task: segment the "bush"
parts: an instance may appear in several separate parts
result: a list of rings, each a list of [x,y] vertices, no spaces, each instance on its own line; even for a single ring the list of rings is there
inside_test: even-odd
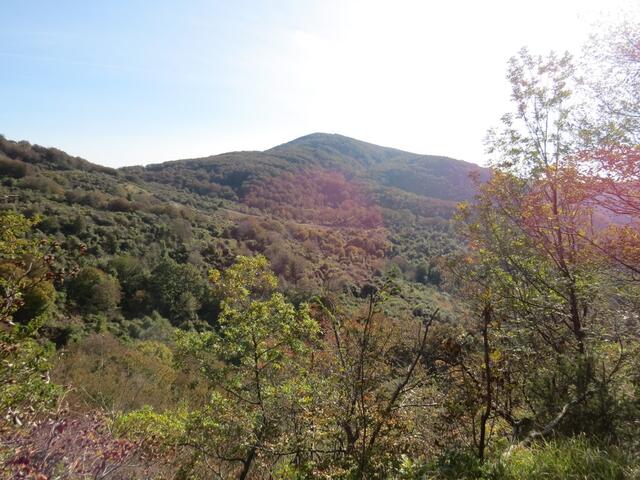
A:
[[[62,227],[58,216],[49,216],[39,223],[37,228],[41,231],[48,234],[54,234],[60,231]]]
[[[79,204],[91,207],[97,209],[103,209],[107,204],[109,197],[104,193],[100,191],[87,191],[80,188],[73,188],[75,189],[65,191],[65,201],[71,205]]]
[[[72,219],[70,219],[64,223],[63,227],[63,232],[70,235],[77,235],[81,234],[86,230],[87,226],[86,220],[83,216],[79,215]]]
[[[500,479],[495,474],[494,468],[489,465],[483,465],[475,455],[468,451],[456,450],[445,453],[433,461],[425,465],[421,465],[413,460],[405,456],[401,464],[396,478],[410,480],[426,479],[433,480],[461,480]]]

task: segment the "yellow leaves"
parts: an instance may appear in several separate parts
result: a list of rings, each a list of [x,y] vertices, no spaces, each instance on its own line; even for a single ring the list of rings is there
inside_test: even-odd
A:
[[[464,201],[457,204],[454,218],[459,221],[462,221],[467,218],[471,210],[471,206],[468,202]]]
[[[250,296],[263,296],[267,294],[277,287],[277,277],[270,271],[268,259],[261,255],[251,257],[243,256],[238,257],[236,263],[222,272],[214,269],[209,272],[209,279],[217,290],[220,296],[226,299],[228,303],[232,304],[244,301]]]
[[[495,350],[491,352],[489,356],[492,363],[497,363],[501,360],[503,356],[501,351],[497,350]]]
[[[215,269],[211,269],[209,272],[209,281],[214,284],[216,284],[220,282],[221,278],[221,273],[219,270]]]
[[[145,441],[156,440],[161,440],[160,444],[169,447],[177,442],[185,432],[187,416],[187,411],[182,408],[175,409],[165,413],[159,413],[155,411],[150,407],[144,407],[142,409],[121,415],[115,419],[114,426],[115,430],[118,434],[127,436],[130,439]]]

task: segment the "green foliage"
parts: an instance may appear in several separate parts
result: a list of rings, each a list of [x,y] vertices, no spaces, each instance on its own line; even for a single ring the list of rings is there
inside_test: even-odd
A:
[[[177,326],[202,329],[215,325],[218,300],[205,291],[207,266],[227,267],[238,254],[267,256],[286,293],[306,299],[322,287],[340,291],[352,283],[361,283],[377,271],[386,269],[391,256],[402,260],[406,281],[414,281],[417,264],[450,251],[458,242],[452,236],[447,222],[456,202],[439,198],[445,191],[433,190],[416,193],[389,186],[385,174],[367,176],[363,167],[389,161],[412,165],[399,169],[406,173],[419,166],[431,183],[442,186],[444,177],[460,186],[446,189],[446,194],[468,198],[472,187],[466,176],[475,166],[442,158],[423,157],[374,146],[343,137],[317,135],[279,147],[270,153],[240,153],[146,167],[131,167],[116,171],[101,168],[52,149],[1,139],[0,150],[12,162],[21,162],[29,168],[27,174],[17,181],[3,182],[0,192],[25,213],[43,215],[38,230],[56,237],[62,247],[60,261],[69,269],[76,266],[97,268],[117,278],[122,291],[118,306],[108,305],[110,319],[121,313],[128,322],[157,311]],[[74,282],[55,285],[60,297],[71,300],[58,313],[89,315],[98,312],[91,304],[74,306]],[[171,258],[185,270],[186,286],[172,284],[174,268],[161,268],[165,258]],[[124,257],[137,263],[136,267],[119,264]],[[428,278],[433,286],[438,279]]]
[[[42,413],[53,407],[57,398],[63,392],[60,387],[50,382],[49,377],[49,370],[53,367],[50,360],[54,350],[49,346],[43,346],[38,341],[21,334],[13,332],[9,334],[4,333],[0,339],[0,359],[2,363],[0,370],[0,381],[3,386],[0,396],[0,411],[5,419],[21,424],[25,419]]]
[[[406,456],[398,469],[397,478],[409,480],[418,479],[441,480],[476,480],[487,479],[498,480],[500,477],[496,475],[492,466],[482,463],[475,454],[462,450],[454,450],[443,453],[436,459],[425,466],[415,461]]]
[[[25,290],[22,297],[23,305],[14,314],[14,318],[18,323],[26,324],[40,316],[46,315],[53,305],[56,298],[56,291],[52,281],[43,281],[31,286]]]
[[[117,278],[122,290],[122,309],[124,314],[128,316],[133,317],[149,312],[150,307],[149,278],[149,273],[146,265],[141,259],[128,255],[119,255],[110,260],[106,269],[110,272]]]
[[[20,187],[29,189],[36,190],[44,194],[57,195],[64,193],[64,188],[50,177],[38,175],[24,177],[20,181]]]
[[[621,480],[629,478],[637,478],[640,473],[640,466],[632,455],[613,446],[604,448],[590,444],[583,436],[565,441],[544,443],[528,449],[518,449],[502,463],[503,472],[500,478],[512,480],[524,480],[541,478],[560,479],[575,479],[596,480],[604,479]]]
[[[158,312],[154,311],[150,315],[146,315],[141,318],[135,318],[129,321],[124,321],[123,325],[126,329],[128,334],[131,338],[143,340],[155,340],[170,344],[172,343],[174,336],[174,328],[169,320],[161,316]]]

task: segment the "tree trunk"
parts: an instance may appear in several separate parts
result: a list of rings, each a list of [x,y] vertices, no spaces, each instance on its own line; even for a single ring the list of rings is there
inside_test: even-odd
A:
[[[492,409],[492,381],[490,357],[490,347],[488,335],[488,330],[492,313],[491,307],[488,303],[484,308],[482,313],[483,321],[482,333],[483,337],[484,369],[485,367],[485,408],[480,420],[480,427],[478,447],[478,456],[481,461],[484,461],[485,450],[487,442],[487,434],[486,436],[487,425]]]
[[[238,480],[245,480],[250,472],[256,453],[256,448],[252,447],[249,451],[244,461],[243,462],[243,466],[242,470],[239,475]]]

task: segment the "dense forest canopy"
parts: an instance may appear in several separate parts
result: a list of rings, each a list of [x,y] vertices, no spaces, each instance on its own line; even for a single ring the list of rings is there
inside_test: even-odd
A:
[[[568,54],[536,55],[524,48],[507,63],[513,109],[487,134],[488,168],[445,157],[413,154],[336,135],[314,133],[262,152],[236,152],[209,157],[111,170],[51,148],[0,138],[0,470],[4,478],[64,479],[69,478],[422,479],[640,478],[640,322],[640,26],[630,23],[596,36],[580,62]]]

